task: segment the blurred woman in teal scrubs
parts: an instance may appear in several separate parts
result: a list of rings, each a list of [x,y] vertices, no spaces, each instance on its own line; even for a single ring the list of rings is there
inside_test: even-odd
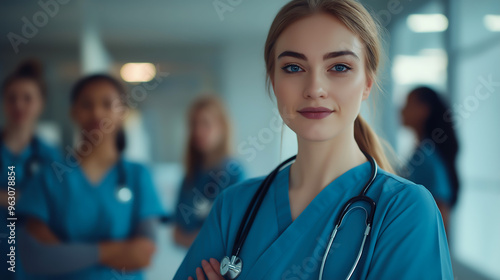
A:
[[[181,186],[176,210],[174,236],[174,240],[180,245],[190,247],[208,214],[217,195],[227,187],[242,180],[244,176],[243,168],[239,162],[230,156],[231,144],[231,134],[230,121],[223,104],[215,95],[205,95],[195,100],[190,109],[188,116],[189,134],[185,162],[186,173]]]
[[[459,187],[459,183],[456,165],[456,159],[458,151],[458,144],[453,122],[450,116],[446,117],[450,111],[447,105],[435,91],[428,87],[418,87],[411,91],[407,98],[406,104],[402,111],[402,120],[404,125],[410,127],[415,133],[418,140],[418,144],[413,154],[402,173],[410,180],[416,183],[424,185],[431,193],[435,199],[443,217],[447,229],[450,209],[456,204]]]
[[[28,179],[38,173],[42,165],[49,165],[60,158],[59,150],[49,145],[34,134],[38,120],[43,111],[47,95],[45,83],[42,77],[42,66],[37,60],[29,60],[20,64],[14,72],[5,79],[2,89],[3,112],[6,120],[0,132],[0,176],[1,180],[0,187],[0,220],[5,221],[8,216],[8,206],[14,206],[22,195]],[[0,269],[0,279],[21,279],[22,272],[19,259],[15,258],[15,274],[7,270],[11,266],[7,261],[12,259],[6,255],[11,253],[10,247],[13,243],[9,244],[7,238],[10,234],[10,230],[5,225],[0,228]],[[10,184],[8,173],[12,171],[11,179]],[[8,167],[13,166],[13,170]],[[17,224],[19,227],[20,220]]]
[[[155,249],[154,240],[156,222],[164,213],[156,193],[149,170],[143,165],[125,160],[122,155],[125,143],[122,127],[127,110],[125,88],[115,79],[106,75],[93,75],[80,80],[74,87],[71,97],[71,116],[82,136],[76,147],[65,160],[43,170],[27,188],[25,197],[21,200],[17,210],[19,214],[28,219],[26,232],[19,232],[21,255],[23,264],[31,279],[131,279],[143,279],[142,270],[150,264]]]
[[[264,49],[266,71],[277,101],[278,109],[285,123],[297,135],[298,151],[295,162],[280,171],[270,186],[255,217],[238,257],[243,263],[239,279],[332,279],[453,279],[449,250],[441,215],[431,194],[426,188],[394,175],[376,135],[360,115],[361,102],[368,98],[373,87],[377,85],[377,70],[382,52],[377,25],[364,7],[355,0],[292,0],[281,9],[271,25]],[[264,177],[257,177],[228,188],[216,198],[212,210],[173,279],[222,279],[219,263],[225,256],[230,256],[245,212]],[[331,246],[321,276],[320,271],[327,245],[340,212],[347,201],[359,194],[370,178],[372,167],[364,153],[373,157],[380,169],[366,195],[377,203],[374,212],[359,205],[349,211]],[[373,213],[374,217],[369,237],[362,243],[366,230],[365,211]],[[360,246],[363,250],[359,262],[356,261]],[[353,277],[348,277],[353,266]]]

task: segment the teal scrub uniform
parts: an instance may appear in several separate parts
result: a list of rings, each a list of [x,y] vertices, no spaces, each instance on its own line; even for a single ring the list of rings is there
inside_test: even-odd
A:
[[[227,158],[219,165],[209,170],[202,170],[198,168],[194,171],[194,175],[190,178],[184,178],[180,190],[176,210],[175,219],[176,225],[186,232],[195,232],[201,228],[208,214],[217,195],[226,188],[243,180],[244,176],[244,171],[240,163],[236,159]]]
[[[139,222],[147,218],[160,217],[165,214],[154,187],[151,175],[145,166],[121,159],[121,168],[119,163],[115,164],[103,177],[97,185],[90,182],[79,166],[71,168],[59,179],[52,168],[46,168],[43,172],[43,176],[26,189],[26,194],[21,200],[17,210],[19,214],[39,219],[46,224],[63,243],[89,243],[94,244],[105,241],[116,241],[130,239]],[[91,267],[72,273],[44,278],[40,276],[33,276],[27,279],[69,279],[73,280],[86,279],[104,280],[117,279],[131,279],[138,280],[143,279],[142,271],[130,272],[131,273],[119,271],[98,264]],[[124,176],[126,184],[132,194],[131,200],[125,201],[118,199],[117,192],[120,180],[119,176]]]
[[[431,193],[437,202],[443,202],[451,206],[453,198],[453,191],[451,181],[443,159],[437,150],[431,152],[422,146],[419,146],[415,151],[406,167],[407,177],[410,180],[418,184],[425,186]]]
[[[318,279],[322,258],[337,218],[345,203],[351,198],[358,195],[369,178],[371,171],[370,163],[366,162],[347,171],[332,182],[321,191],[294,221],[292,221],[289,198],[289,185],[290,165],[279,172],[264,199],[239,255],[243,263],[242,271],[237,280],[270,279]],[[428,190],[421,186],[380,169],[367,195],[377,202],[372,229],[364,247],[361,259],[351,279],[398,279],[402,280],[417,279],[453,279],[453,275],[447,241],[441,216],[436,204]],[[246,209],[264,177],[259,177],[242,182],[227,189],[215,200],[213,208],[200,232],[173,279],[186,279],[190,276],[196,277],[195,271],[196,267],[201,267],[201,260],[214,258],[220,261],[226,256],[230,256],[236,235]],[[365,229],[365,208],[356,207],[346,215],[345,221],[338,232],[326,262],[323,279],[346,279],[358,253]]]
[[[0,177],[1,181],[0,186],[0,191],[9,192],[8,178],[9,166],[14,166],[15,183],[14,187],[17,198],[23,195],[23,191],[30,176],[35,176],[40,170],[42,166],[49,165],[53,162],[61,159],[61,155],[57,149],[49,145],[35,136],[30,144],[18,154],[11,152],[5,145],[3,141],[0,141],[0,164],[1,172]],[[17,255],[17,250],[15,250],[16,254],[15,261],[15,274],[7,270],[11,265],[6,262],[11,260],[7,254],[11,252],[10,247],[14,244],[15,240],[10,240],[11,244],[8,243],[11,232],[6,226],[11,221],[7,221],[8,213],[8,209],[4,207],[0,207],[0,219],[4,225],[0,227],[0,279],[4,280],[19,279],[23,279],[23,274],[19,257]],[[16,227],[15,232],[19,229],[21,220],[15,221]],[[17,204],[19,200],[13,201]],[[15,216],[17,216],[16,210],[14,212]],[[15,209],[18,206],[14,205]]]

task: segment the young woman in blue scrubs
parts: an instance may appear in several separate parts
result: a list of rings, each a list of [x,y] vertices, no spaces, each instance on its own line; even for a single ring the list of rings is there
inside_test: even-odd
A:
[[[174,239],[177,244],[187,247],[191,246],[208,214],[217,195],[227,187],[241,181],[244,176],[243,168],[238,161],[230,156],[231,142],[231,136],[230,121],[223,104],[216,96],[206,95],[198,98],[191,106],[188,117],[189,132],[185,163],[186,174],[182,182],[176,209]]]
[[[2,91],[3,110],[6,121],[0,132],[0,176],[1,180],[0,187],[0,220],[7,221],[9,205],[15,205],[23,192],[27,180],[38,172],[42,165],[47,165],[60,158],[58,150],[47,144],[35,135],[36,124],[43,110],[47,94],[40,63],[34,60],[29,60],[24,62],[11,74],[4,81]],[[0,264],[0,279],[15,279],[15,276],[21,276],[19,258],[15,258],[16,272],[12,273],[6,269],[11,266],[6,262],[11,259],[7,255],[11,246],[8,242],[11,231],[4,225],[0,230]],[[15,180],[9,184],[8,171],[8,166],[14,166]],[[8,196],[9,190],[16,195]]]
[[[437,206],[428,190],[393,174],[376,136],[359,114],[362,101],[367,99],[376,81],[376,75],[382,51],[375,22],[363,6],[354,0],[293,0],[282,8],[271,25],[264,52],[267,74],[275,94],[279,111],[284,121],[297,135],[298,149],[296,160],[278,173],[262,202],[239,255],[244,265],[238,279],[318,279],[323,256],[337,217],[346,202],[359,194],[370,177],[372,169],[364,151],[375,159],[380,169],[367,194],[377,205],[370,234],[363,247],[363,254],[350,279],[453,279],[450,257],[443,222]],[[231,256],[234,241],[246,210],[264,177],[244,181],[228,188],[219,195],[205,223],[173,279],[220,279],[219,262],[226,256]],[[358,254],[365,227],[365,215],[363,209],[357,208],[346,216],[346,221],[337,233],[324,266],[323,279],[346,279]]]
[[[19,233],[21,240],[21,256],[25,269],[33,279],[131,279],[142,279],[142,269],[148,266],[155,250],[154,240],[155,224],[159,217],[164,213],[154,188],[151,176],[146,167],[123,159],[121,153],[125,145],[122,124],[127,111],[125,105],[126,96],[124,88],[118,81],[108,75],[94,75],[81,80],[75,85],[71,97],[71,117],[78,126],[81,137],[71,157],[56,165],[44,169],[42,175],[31,183],[17,210],[19,214],[28,219],[26,234]]]
[[[418,144],[413,154],[402,173],[406,177],[415,183],[424,185],[431,193],[435,199],[442,215],[445,226],[447,229],[450,209],[456,204],[459,186],[459,182],[456,167],[456,159],[458,151],[458,143],[454,129],[454,125],[452,119],[446,117],[449,108],[434,90],[428,87],[418,87],[411,91],[407,98],[406,104],[402,111],[402,120],[404,125],[410,127],[415,133],[418,140]]]

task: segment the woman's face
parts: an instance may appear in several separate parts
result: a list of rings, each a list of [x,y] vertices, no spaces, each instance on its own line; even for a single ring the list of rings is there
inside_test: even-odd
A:
[[[207,154],[213,151],[218,148],[223,138],[223,130],[221,122],[215,112],[208,108],[204,108],[206,109],[202,109],[195,114],[194,121],[192,129],[194,144],[197,150],[203,154]]]
[[[114,86],[108,82],[104,81],[95,81],[83,88],[72,107],[71,112],[73,119],[80,128],[86,132],[84,135],[94,135],[89,133],[99,133],[105,137],[110,135],[114,135],[117,130],[122,126],[125,109],[125,107],[120,99],[120,94]]]
[[[23,126],[29,126],[34,125],[41,114],[43,110],[44,101],[38,84],[34,81],[27,79],[19,79],[12,82],[6,89],[4,93],[4,110],[8,123],[12,124],[18,127]]]
[[[403,125],[412,128],[420,128],[424,123],[427,119],[429,114],[429,110],[427,106],[422,102],[418,100],[417,94],[410,93],[407,98],[406,103],[401,112],[402,121]]]
[[[300,137],[312,141],[323,141],[333,138],[347,128],[352,127],[355,119],[359,113],[361,102],[369,96],[372,84],[372,80],[367,78],[365,67],[364,47],[360,39],[338,20],[331,15],[319,13],[297,21],[284,30],[277,40],[275,50],[275,67],[274,74],[271,80],[281,116],[286,124]]]

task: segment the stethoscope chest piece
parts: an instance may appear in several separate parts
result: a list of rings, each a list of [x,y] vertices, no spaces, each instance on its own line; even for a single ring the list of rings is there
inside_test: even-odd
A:
[[[120,202],[125,203],[131,200],[133,196],[132,192],[129,187],[125,185],[121,185],[118,189],[116,194],[117,198]]]
[[[38,161],[34,160],[29,163],[29,169],[30,175],[34,175],[34,174],[38,173],[38,172],[40,169],[40,163],[39,165]]]
[[[220,272],[222,276],[228,276],[230,280],[231,279],[234,279],[238,277],[242,270],[242,262],[240,258],[236,256],[233,255],[230,260],[228,256],[224,257],[220,264]]]

